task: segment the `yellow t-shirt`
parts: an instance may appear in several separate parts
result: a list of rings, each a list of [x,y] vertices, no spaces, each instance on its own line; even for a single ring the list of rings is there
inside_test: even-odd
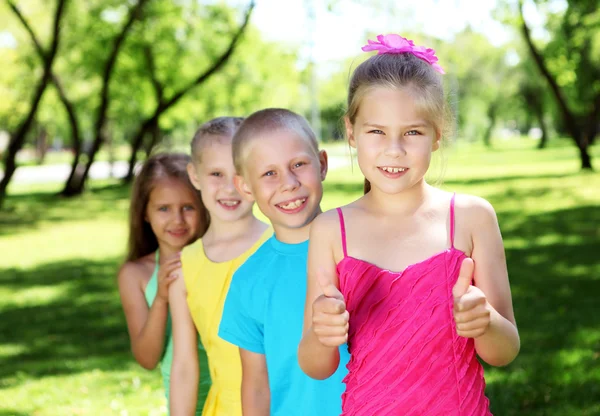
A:
[[[205,402],[202,416],[242,416],[240,391],[242,376],[241,363],[238,348],[218,337],[218,331],[224,304],[233,274],[272,234],[270,226],[253,245],[250,249],[235,259],[226,262],[214,263],[206,257],[201,239],[183,249],[181,257],[183,274],[187,292],[187,302],[195,325],[200,335],[202,344],[207,354],[209,368],[212,384]]]

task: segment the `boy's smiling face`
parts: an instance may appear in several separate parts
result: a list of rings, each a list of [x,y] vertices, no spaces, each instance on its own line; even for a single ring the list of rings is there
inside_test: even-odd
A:
[[[255,200],[259,208],[272,224],[278,240],[287,243],[299,243],[308,239],[310,222],[321,212],[320,205],[323,190],[322,184],[327,172],[327,156],[324,150],[317,154],[307,139],[292,130],[281,129],[263,133],[260,137],[252,138],[245,149],[244,168],[241,176],[236,176],[236,186],[242,195]]]

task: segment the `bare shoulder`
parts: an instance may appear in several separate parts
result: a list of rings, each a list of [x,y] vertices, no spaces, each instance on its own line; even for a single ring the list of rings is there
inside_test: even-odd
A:
[[[457,194],[455,200],[455,207],[457,216],[465,218],[474,226],[481,225],[492,222],[493,223],[497,223],[495,209],[488,201],[481,197],[465,194]]]
[[[137,260],[125,262],[121,267],[118,273],[118,281],[120,286],[125,285],[129,286],[134,285],[141,285],[146,282],[151,274],[152,269],[154,268],[153,259],[154,254],[145,256]]]
[[[311,224],[311,228],[310,232],[312,237],[316,236],[320,237],[333,235],[333,233],[339,231],[339,217],[336,209],[332,209],[321,214],[316,217]]]

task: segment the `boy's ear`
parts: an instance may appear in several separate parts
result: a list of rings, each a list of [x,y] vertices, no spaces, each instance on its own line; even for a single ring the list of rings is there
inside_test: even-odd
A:
[[[244,179],[243,176],[235,174],[234,179],[234,185],[236,189],[240,194],[243,198],[250,202],[255,202],[252,192],[250,188]]]
[[[325,150],[321,150],[319,153],[320,169],[320,173],[321,181],[324,181],[326,177],[328,170],[328,156]]]
[[[189,162],[186,167],[189,178],[193,186],[199,191],[201,191],[200,181],[199,181],[197,173],[194,165],[193,162]]]
[[[344,117],[345,128],[347,137],[348,137],[348,141],[350,146],[355,148],[356,146],[353,130],[353,126],[348,117]]]

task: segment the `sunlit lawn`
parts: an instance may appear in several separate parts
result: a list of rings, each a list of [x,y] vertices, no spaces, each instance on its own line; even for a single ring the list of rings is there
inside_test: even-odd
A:
[[[142,370],[132,359],[114,277],[125,248],[128,189],[113,182],[97,182],[84,197],[67,201],[53,196],[60,183],[12,188],[6,211],[0,214],[0,415],[162,415],[166,412],[159,373]],[[532,141],[499,143],[496,151],[486,151],[477,146],[456,146],[447,152],[443,188],[485,196],[496,207],[504,237],[515,305],[522,341],[521,355],[506,369],[487,369],[488,392],[495,415],[534,415],[539,416],[600,415],[600,319],[597,312],[600,298],[600,173],[580,174],[576,151],[570,143],[537,152]],[[360,171],[346,167],[329,172],[323,206],[327,209],[348,202],[361,193]],[[437,159],[430,179],[438,179],[441,166]],[[341,146],[333,146],[330,154],[344,156],[346,152]],[[600,168],[600,148],[595,147],[595,163]]]

